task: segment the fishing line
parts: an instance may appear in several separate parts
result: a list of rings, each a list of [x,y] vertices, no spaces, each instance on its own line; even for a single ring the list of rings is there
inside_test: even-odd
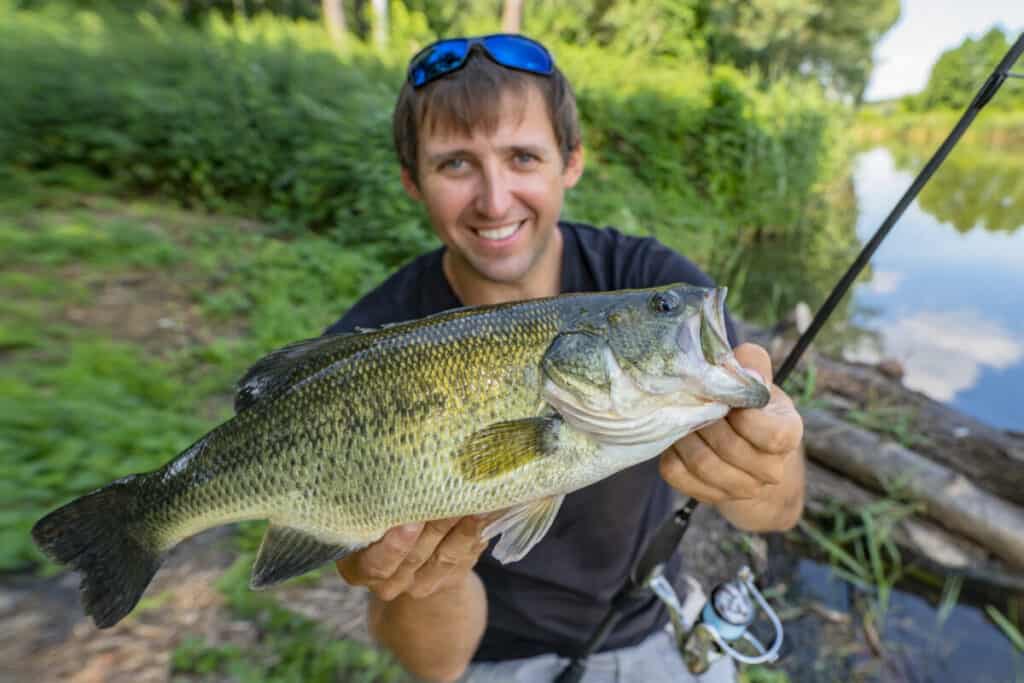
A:
[[[1007,78],[1024,78],[1024,74],[1009,72],[1024,51],[1024,33],[1022,33],[986,79],[956,125],[928,162],[836,285],[807,329],[800,337],[774,376],[773,383],[782,385],[842,298],[848,291],[886,236],[934,173],[941,165],[980,111],[993,97]],[[581,651],[555,679],[556,683],[578,683],[585,671],[587,658],[600,648],[620,616],[623,607],[634,598],[647,591],[647,583],[652,574],[665,564],[680,542],[699,503],[696,499],[691,498],[660,527],[634,565],[626,584],[616,597],[598,628]]]

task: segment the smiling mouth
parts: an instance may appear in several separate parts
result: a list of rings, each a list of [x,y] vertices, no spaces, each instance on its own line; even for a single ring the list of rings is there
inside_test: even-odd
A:
[[[525,220],[491,229],[473,229],[474,233],[481,238],[488,241],[500,241],[508,239],[515,235],[525,223]]]

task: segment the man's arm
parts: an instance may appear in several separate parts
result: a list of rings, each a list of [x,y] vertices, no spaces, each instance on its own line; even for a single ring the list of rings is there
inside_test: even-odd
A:
[[[486,623],[486,596],[482,583],[472,569],[486,545],[479,537],[488,517],[479,516],[440,520],[423,524],[412,524],[392,529],[379,541],[337,562],[339,573],[349,584],[369,587],[371,594],[368,615],[369,630],[374,639],[393,653],[405,668],[420,679],[442,682],[454,681],[464,672],[482,637]]]
[[[779,387],[771,384],[772,372],[770,359],[764,349],[752,344],[744,344],[734,350],[740,364],[761,374],[772,388],[771,400],[764,408],[732,410],[724,419],[688,435],[666,450],[659,463],[662,476],[675,489],[700,501],[714,504],[725,517],[737,527],[750,531],[779,531],[792,528],[800,518],[803,508],[805,484],[804,460],[801,445],[803,422],[792,401]]]
[[[475,573],[470,571],[458,582],[423,598],[414,598],[406,592],[391,601],[384,601],[371,593],[368,615],[369,629],[374,639],[394,654],[405,668],[419,679],[447,683],[457,680],[466,669],[482,637],[486,623],[486,597],[482,583]]]

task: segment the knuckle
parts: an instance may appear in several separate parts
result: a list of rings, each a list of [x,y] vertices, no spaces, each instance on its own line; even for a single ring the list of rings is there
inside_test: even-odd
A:
[[[407,592],[412,598],[421,599],[430,596],[434,591],[434,585],[422,581],[416,582],[410,586]]]
[[[708,451],[692,455],[689,459],[688,464],[688,469],[699,479],[706,480],[714,477],[717,465],[715,456]]]
[[[457,569],[463,561],[461,555],[449,549],[443,548],[439,548],[432,559],[435,566],[444,571],[451,571]]]
[[[362,563],[361,572],[363,581],[384,581],[392,577],[394,572],[386,565],[368,559]]]
[[[658,467],[660,476],[667,480],[672,480],[678,477],[681,469],[685,469],[685,466],[678,456],[676,451],[674,450],[665,453],[659,459]]]

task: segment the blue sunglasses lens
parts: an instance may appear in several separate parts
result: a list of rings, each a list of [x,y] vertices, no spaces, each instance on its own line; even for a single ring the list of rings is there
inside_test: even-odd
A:
[[[493,61],[506,67],[543,75],[550,75],[554,69],[554,63],[549,53],[539,44],[522,36],[497,34],[479,38],[463,38],[444,40],[427,47],[411,61],[408,76],[410,82],[416,89],[446,74],[456,71],[464,65],[471,46],[477,43],[482,43],[486,51]]]
[[[428,48],[421,58],[414,59],[409,71],[409,79],[414,87],[419,87],[445,74],[453,71],[461,67],[468,53],[470,41],[466,39],[451,39],[453,40],[442,41]]]
[[[553,62],[548,52],[535,42],[521,37],[508,35],[496,35],[484,38],[483,43],[495,61],[506,67],[523,70],[534,73],[547,75],[553,72]]]

